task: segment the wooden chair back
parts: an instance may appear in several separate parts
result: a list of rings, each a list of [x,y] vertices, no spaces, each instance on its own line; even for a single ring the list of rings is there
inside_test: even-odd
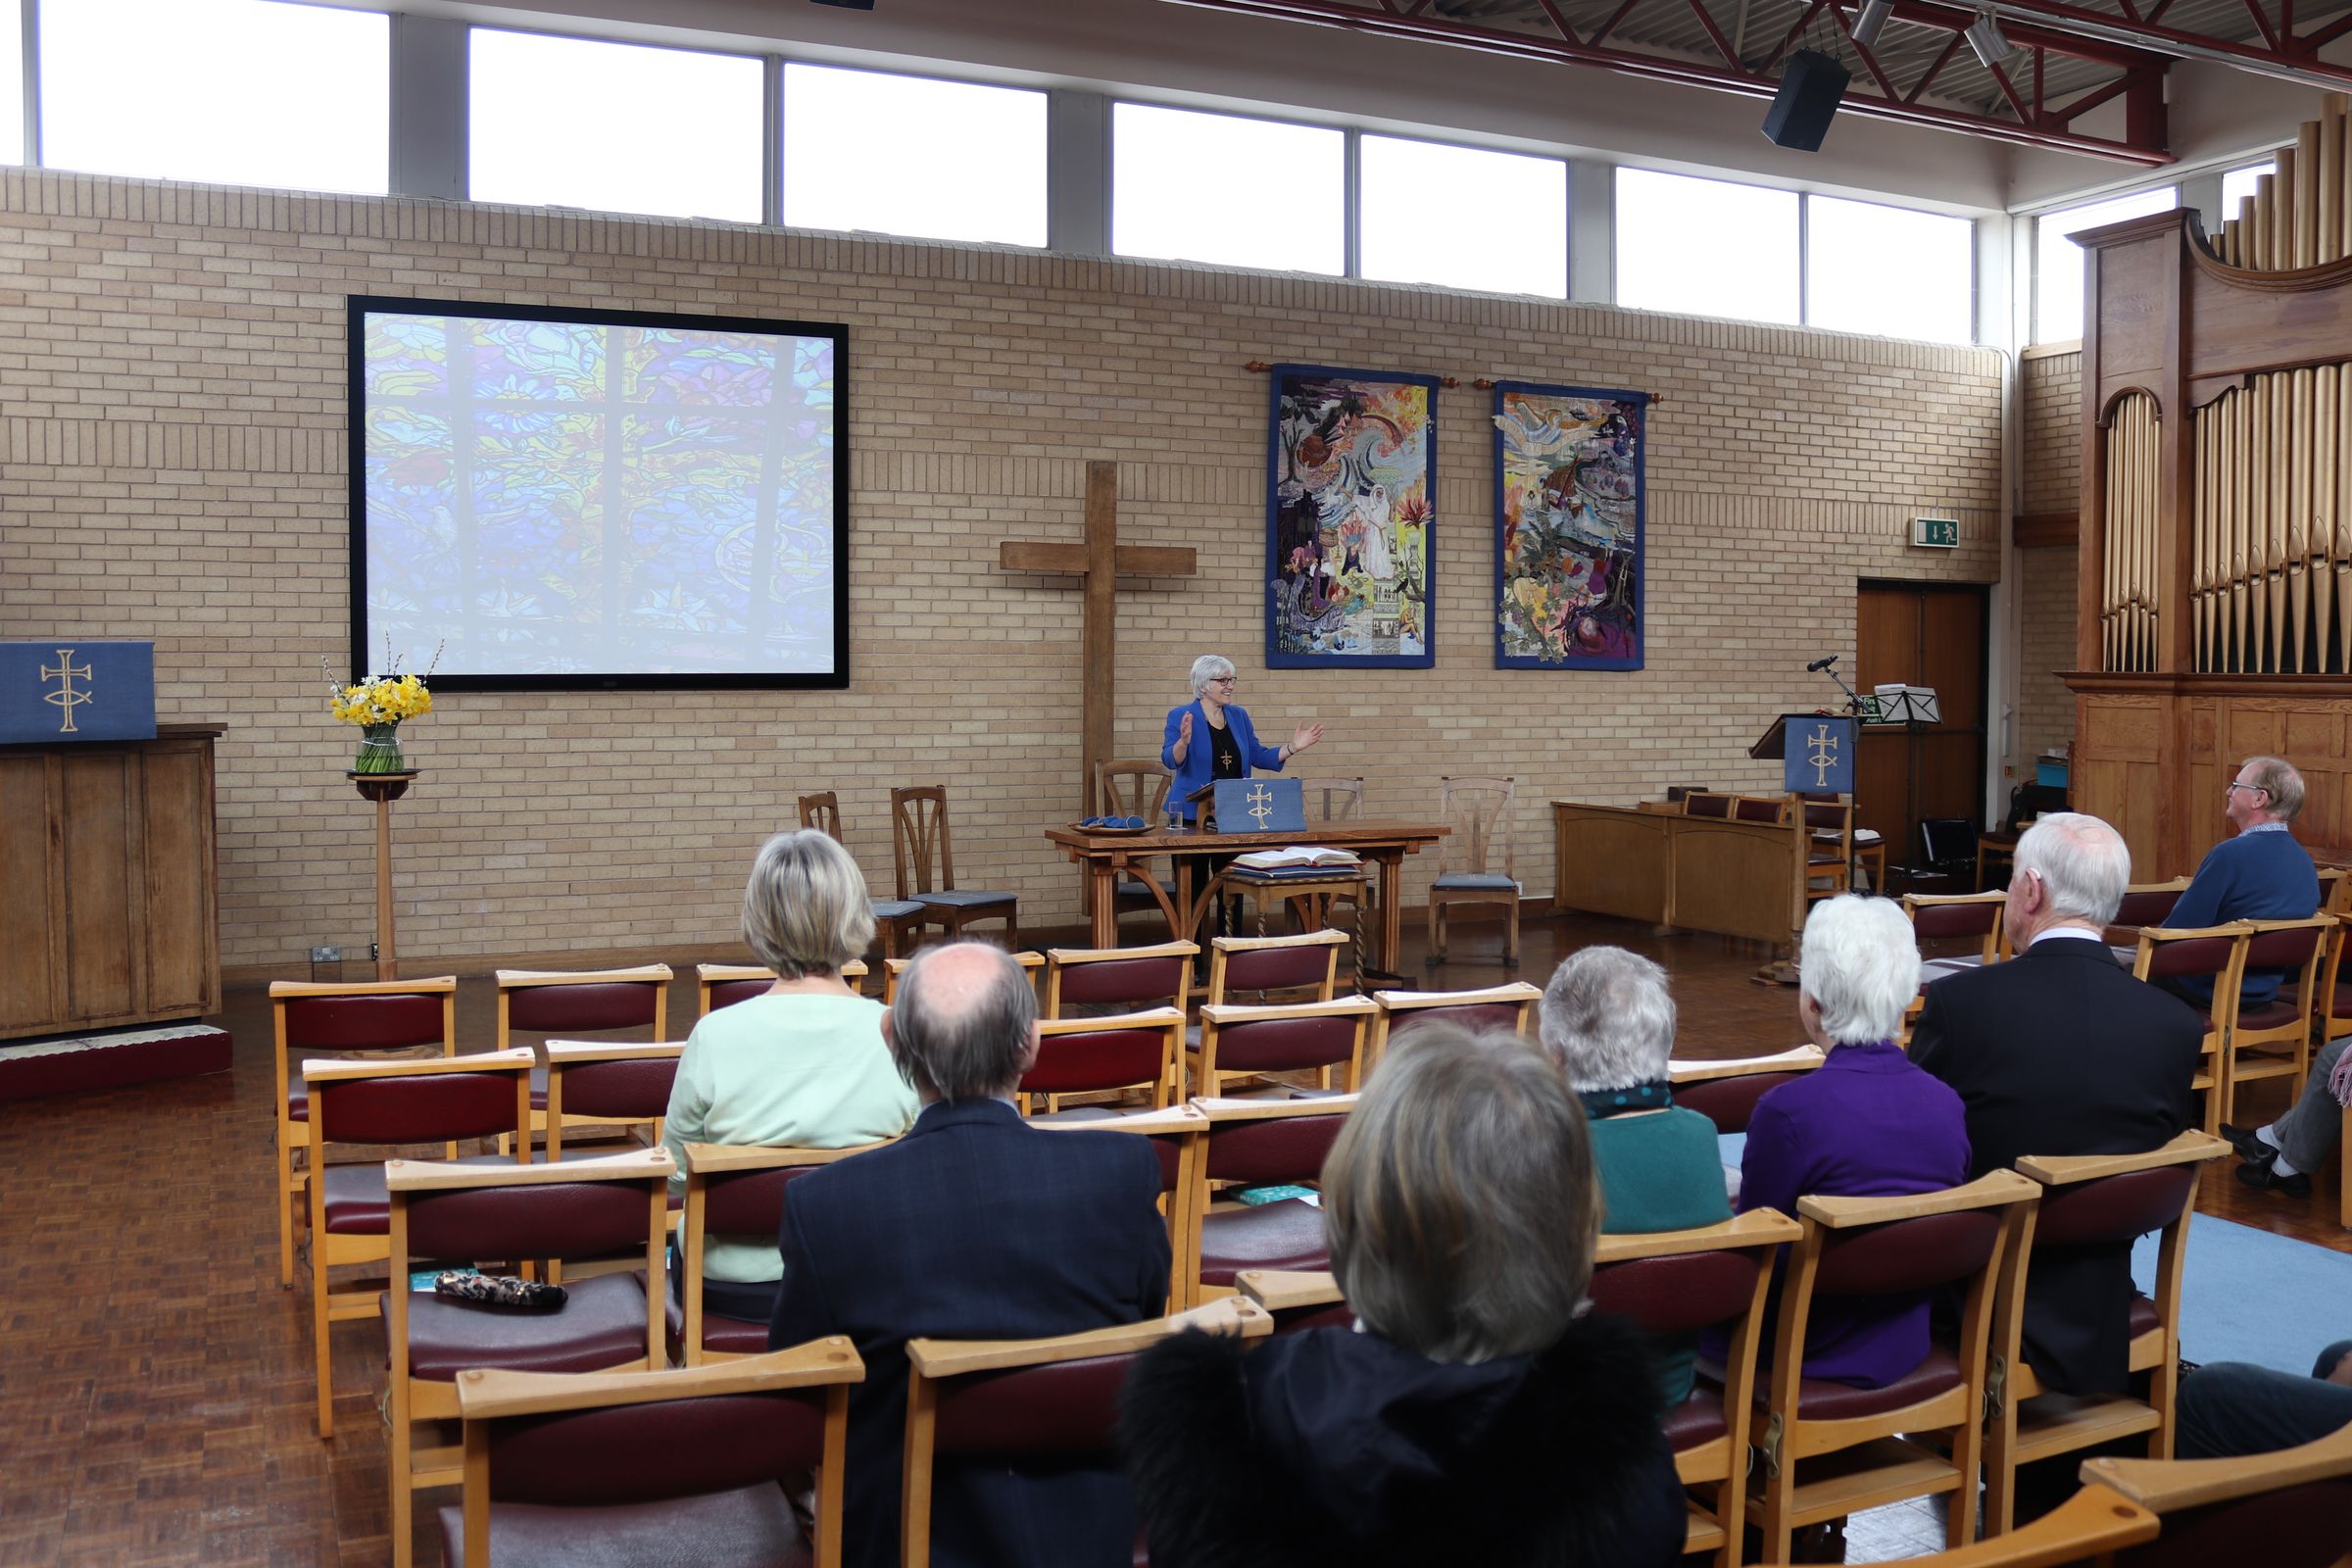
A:
[[[1294,1197],[1255,1205],[1217,1198],[1219,1187],[1310,1186],[1317,1184],[1332,1146],[1359,1098],[1353,1094],[1301,1100],[1225,1100],[1197,1097],[1191,1105],[1205,1118],[1193,1170],[1185,1279],[1190,1302],[1232,1293],[1237,1276],[1245,1269],[1309,1270],[1330,1268],[1329,1246],[1321,1209]]]
[[[2110,929],[2121,928],[2132,930],[2149,926],[2164,927],[2180,894],[2188,886],[2189,878],[2182,876],[2164,881],[2128,886]]]
[[[1511,811],[1515,794],[1515,780],[1510,777],[1441,777],[1440,820],[1451,831],[1440,841],[1438,874],[1500,875],[1515,878]]]
[[[2352,911],[2352,871],[2343,866],[2321,866],[2316,868],[2321,890],[2320,912],[2338,914]]]
[[[1964,1186],[1912,1196],[1876,1198],[1804,1196],[1797,1204],[1803,1235],[1791,1250],[1774,1332],[1768,1421],[1763,1439],[1762,1530],[1765,1561],[1787,1562],[1793,1529],[1850,1511],[1840,1497],[1861,1494],[1883,1500],[1911,1495],[1946,1494],[1946,1544],[1965,1545],[1976,1531],[1975,1479],[1982,1444],[1993,1286],[2039,1188],[2014,1171],[1995,1171]],[[1879,1391],[1849,1391],[1831,1401],[1803,1387],[1805,1335],[1816,1298],[1901,1296],[1956,1288],[1961,1299],[1957,1342],[1940,1370],[1932,1351],[1928,1370]],[[1868,1443],[1868,1464],[1855,1456],[1836,1485],[1800,1492],[1803,1460],[1857,1449]],[[1948,1433],[1948,1456],[1916,1439]]]
[[[1913,925],[1916,939],[1921,942],[1964,938],[1978,938],[1980,961],[1994,963],[2005,952],[2004,922],[2007,894],[2003,891],[1958,895],[1904,895],[1900,901],[1904,913]]]
[[[1781,797],[1735,796],[1732,802],[1731,819],[1744,822],[1777,824],[1788,821],[1788,801]]]
[[[2170,1458],[2174,1441],[2174,1401],[2180,1353],[2179,1305],[2187,1233],[2201,1165],[2230,1152],[2229,1144],[2192,1129],[2153,1151],[2128,1155],[2026,1156],[2016,1168],[2044,1189],[2037,1206],[2023,1218],[2015,1247],[2003,1262],[1991,1331],[1984,1526],[1988,1535],[2002,1534],[2014,1523],[2016,1468],[2029,1451],[2035,1461],[2145,1432],[2150,1457]],[[2123,1394],[2042,1399],[2043,1386],[2022,1353],[2025,1296],[2035,1254],[2044,1249],[2071,1254],[2082,1248],[2127,1247],[2149,1230],[2159,1232],[2153,1298],[2145,1298],[2147,1324],[2130,1335],[2130,1372],[2149,1377],[2145,1400]],[[2130,1315],[2135,1324],[2142,1316],[2135,1301]]]
[[[659,1144],[683,1043],[620,1044],[552,1040],[546,1043],[548,1067],[546,1153],[550,1163],[562,1160],[565,1125],[650,1125],[652,1143]]]
[[[1361,819],[1365,791],[1365,779],[1360,777],[1301,781],[1310,820],[1324,822],[1343,822]]]
[[[1168,1301],[1172,1310],[1192,1303],[1191,1273],[1194,1215],[1191,1208],[1196,1169],[1208,1119],[1191,1104],[1179,1104],[1163,1109],[1083,1120],[1047,1118],[1031,1121],[1030,1126],[1047,1131],[1109,1132],[1150,1139],[1160,1167],[1160,1205],[1169,1232],[1171,1265]]]
[[[1022,1114],[1030,1114],[1035,1097],[1042,1095],[1056,1102],[1060,1095],[1149,1089],[1153,1108],[1165,1108],[1177,1102],[1176,1065],[1184,1038],[1185,1014],[1173,1006],[1129,1013],[1071,1019],[1041,1020],[1038,1057],[1021,1079],[1017,1099]]]
[[[1756,1102],[1769,1091],[1818,1068],[1827,1057],[1820,1048],[1808,1044],[1770,1055],[1708,1061],[1676,1059],[1669,1062],[1669,1076],[1676,1105],[1695,1111],[1713,1121],[1719,1134],[1745,1133]]]
[[[680,1290],[683,1311],[679,1349],[689,1367],[760,1353],[765,1348],[768,1323],[723,1317],[706,1310],[703,1271],[710,1234],[777,1237],[790,1183],[802,1175],[892,1142],[884,1141],[833,1149],[785,1148],[686,1144],[687,1188],[679,1235]]]
[[[1437,992],[1383,990],[1371,994],[1380,1013],[1373,1027],[1370,1059],[1374,1067],[1384,1058],[1393,1038],[1423,1018],[1442,1017],[1474,1029],[1505,1028],[1526,1039],[1535,1034],[1535,1010],[1543,995],[1540,988],[1525,982],[1510,982],[1502,985],[1464,991]]]
[[[945,787],[935,786],[893,788],[891,798],[896,896],[903,901],[923,893],[956,890],[951,831]]]
[[[1093,798],[1097,814],[1139,816],[1153,826],[1161,825],[1172,775],[1153,758],[1100,760],[1095,765]]]
[[[1221,1301],[1204,1308],[1138,1324],[1042,1340],[982,1342],[917,1339],[907,1342],[908,1383],[901,1519],[903,1568],[928,1568],[931,1556],[932,1496],[936,1464],[942,1457],[981,1462],[1004,1453],[1010,1441],[1027,1461],[1109,1461],[1120,1391],[1128,1368],[1145,1348],[1192,1328],[1255,1340],[1272,1331],[1271,1317],[1245,1301]]]
[[[594,1538],[603,1511],[757,1489],[768,1506],[664,1510],[663,1548],[688,1561],[714,1560],[746,1550],[771,1561],[799,1560],[803,1542],[783,1490],[812,1476],[815,1495],[808,1555],[817,1568],[839,1568],[849,1391],[865,1373],[851,1341],[835,1336],[718,1366],[621,1374],[556,1374],[484,1369],[464,1371],[457,1381],[464,1471],[460,1559],[444,1549],[446,1560],[490,1564],[493,1516],[503,1504],[519,1505],[500,1521],[502,1539],[515,1539],[530,1556],[562,1555],[529,1546],[556,1509],[574,1516],[556,1523],[556,1544]]]
[[[824,791],[797,797],[796,805],[801,828],[821,830],[837,842],[843,842],[840,812],[836,792]]]
[[[281,1290],[292,1286],[296,1233],[307,1221],[307,1141],[300,1129],[308,1114],[308,1090],[295,1062],[366,1052],[437,1050],[444,1058],[456,1054],[455,976],[428,979],[347,983],[272,982],[269,989],[272,1014],[277,1195],[276,1201]]]
[[[1204,1004],[1200,1010],[1200,1038],[1198,1050],[1186,1052],[1193,1094],[1218,1096],[1228,1079],[1285,1072],[1315,1071],[1323,1088],[1336,1076],[1341,1090],[1351,1094],[1361,1087],[1367,1030],[1378,1013],[1377,1004],[1360,996],[1322,1002],[1254,1005]]]
[[[1181,1010],[1187,1006],[1194,960],[1200,949],[1191,941],[1176,941],[1144,948],[1050,949],[1046,954],[1044,1005],[1046,1017],[1059,1019],[1069,1015],[1065,1008],[1102,1007],[1124,1011],[1168,1004]]]
[[[2300,1095],[2309,1069],[2312,1024],[2326,982],[2333,933],[2341,927],[2337,916],[2320,913],[2304,920],[2250,920],[2243,971],[2287,971],[2288,977],[2272,1003],[2251,1014],[2240,1004],[2226,1045],[2227,1062],[2220,1113],[2224,1121],[2235,1121],[2235,1097],[2239,1083],[2274,1077],[2291,1077],[2290,1099]]]
[[[1350,940],[1348,934],[1334,928],[1276,937],[1212,937],[1206,1002],[1222,1004],[1238,1000],[1237,993],[1254,993],[1261,1003],[1268,993],[1313,991],[1312,1001],[1329,1001],[1335,996],[1341,953]]]
[[[1779,1250],[1801,1236],[1799,1224],[1775,1210],[1760,1207],[1714,1226],[1673,1232],[1601,1236],[1597,1245],[1590,1296],[1594,1307],[1626,1316],[1652,1335],[1685,1336],[1720,1326],[1730,1330],[1720,1386],[1696,1385],[1681,1406],[1667,1412],[1666,1428],[1682,1483],[1693,1493],[1684,1553],[1713,1552],[1718,1568],[1734,1568],[1739,1559],[1758,1348],[1765,1320],[1764,1305]]]
[[[2133,969],[2134,977],[2144,981],[2168,978],[2208,977],[2213,983],[2213,998],[2208,1009],[2203,1063],[2192,1080],[2192,1088],[2206,1093],[2204,1131],[2218,1136],[2223,1117],[2228,1043],[2235,1025],[2251,929],[2244,921],[2202,928],[2142,927],[2139,932]]]
[[[513,1029],[565,1035],[623,1029],[646,1029],[655,1042],[666,1041],[667,992],[674,975],[666,963],[584,971],[497,970],[497,1050],[509,1049]]]
[[[2278,1451],[2222,1459],[2163,1460],[2101,1456],[2082,1463],[2083,1481],[2112,1491],[2160,1517],[2163,1530],[2154,1542],[2116,1553],[2115,1568],[2204,1568],[2256,1551],[2264,1568],[2329,1568],[2352,1551],[2352,1425],[2314,1442]]]
[[[697,964],[697,1021],[712,1012],[767,993],[778,978],[773,970],[761,965],[717,964],[705,962]],[[855,990],[860,990],[869,969],[862,959],[852,959],[843,965],[838,976]]]
[[[1717,819],[1730,819],[1734,797],[1718,792],[1694,790],[1685,795],[1682,805],[1685,815]]]
[[[1808,799],[1800,795],[1789,799],[1787,819],[1800,822],[1808,839],[1806,899],[1810,903],[1853,891],[1854,834],[1854,808],[1851,797],[1839,796],[1824,800]]]

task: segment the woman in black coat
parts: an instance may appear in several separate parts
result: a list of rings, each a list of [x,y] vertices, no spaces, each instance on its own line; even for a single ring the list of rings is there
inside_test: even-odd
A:
[[[1154,1568],[1296,1568],[1459,1562],[1490,1568],[1665,1568],[1681,1557],[1687,1510],[1656,1410],[1656,1386],[1643,1338],[1626,1323],[1584,1311],[1600,1204],[1583,1114],[1554,1068],[1518,1040],[1431,1022],[1402,1039],[1378,1071],[1333,1150],[1322,1182],[1335,1270],[1359,1328],[1307,1330],[1257,1345],[1190,1332],[1147,1352],[1128,1380],[1121,1433]]]

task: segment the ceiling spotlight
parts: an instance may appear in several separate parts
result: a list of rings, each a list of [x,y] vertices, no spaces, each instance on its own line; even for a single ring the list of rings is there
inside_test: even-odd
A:
[[[1990,9],[1980,12],[1976,20],[1964,29],[1964,37],[1981,65],[1989,69],[2014,52],[2014,47],[2001,31]]]
[[[1862,0],[1850,30],[1852,41],[1860,47],[1868,48],[1874,45],[1892,9],[1892,0]]]

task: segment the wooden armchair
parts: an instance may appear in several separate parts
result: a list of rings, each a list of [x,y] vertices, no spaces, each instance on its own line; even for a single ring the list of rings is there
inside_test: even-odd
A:
[[[847,1338],[829,1338],[713,1367],[616,1374],[564,1374],[476,1369],[460,1372],[455,1386],[462,1427],[464,1505],[438,1512],[447,1568],[583,1562],[616,1553],[642,1561],[682,1560],[712,1568],[808,1560],[818,1568],[839,1568],[849,1386],[863,1381],[864,1366]],[[805,1541],[785,1491],[813,1476],[813,1538]]]
[[[348,1057],[355,1053],[415,1053],[435,1050],[444,1057],[456,1054],[455,976],[428,979],[352,983],[272,982],[269,991],[272,1010],[277,1214],[281,1289],[291,1289],[297,1230],[307,1226],[308,1150],[303,1125],[308,1116],[309,1093],[297,1060]]]
[[[464,1370],[513,1368],[570,1373],[650,1371],[662,1366],[666,1183],[674,1167],[666,1150],[655,1149],[601,1159],[508,1167],[393,1160],[385,1166],[393,1287],[388,1293],[390,1516],[394,1568],[413,1566],[412,1497],[415,1491],[463,1481],[458,1435],[443,1429],[460,1416],[456,1380]],[[604,1274],[571,1284],[562,1307],[527,1313],[494,1313],[409,1288],[411,1271],[423,1264],[596,1257],[642,1248],[643,1272]]]
[[[2174,1400],[2180,1352],[2179,1304],[2187,1234],[2201,1164],[2230,1152],[2226,1142],[2189,1130],[2156,1150],[2138,1154],[2021,1158],[2017,1169],[2045,1190],[2020,1228],[2018,1244],[2006,1259],[1994,1308],[1985,1452],[1984,1530],[1992,1536],[2012,1528],[2017,1468],[2021,1465],[2145,1433],[2150,1457],[2170,1458],[2174,1440]],[[2149,1230],[2159,1231],[2154,1298],[2133,1297],[2129,1308],[2130,1371],[2149,1376],[2148,1395],[2049,1396],[2023,1354],[2022,1332],[2026,1294],[2037,1249],[2124,1248]]]
[[[787,1148],[686,1144],[687,1184],[679,1245],[681,1314],[676,1328],[677,1353],[688,1367],[757,1355],[766,1348],[768,1322],[719,1316],[706,1309],[703,1270],[711,1234],[765,1237],[772,1243],[779,1231],[789,1183],[808,1172],[885,1145],[886,1141],[832,1149]]]
[[[1764,1561],[1788,1562],[1794,1528],[1913,1496],[1944,1495],[1947,1544],[1963,1545],[1973,1539],[1993,1283],[2039,1188],[2014,1171],[1995,1171],[1962,1187],[1906,1197],[1861,1198],[1807,1196],[1797,1202],[1803,1234],[1790,1255],[1774,1330],[1773,1359],[1759,1449],[1761,1476],[1747,1506],[1762,1531]],[[1815,1299],[1925,1293],[1955,1286],[1963,1293],[1957,1345],[1934,1348],[1922,1365],[1885,1389],[1865,1390],[1805,1379],[1803,1342]],[[1940,1450],[1926,1441],[1940,1434],[1948,1446]]]
[[[939,924],[951,940],[960,940],[967,924],[1001,917],[1005,923],[1005,947],[1018,947],[1017,894],[956,888],[946,789],[940,785],[893,789],[891,793],[896,897],[922,905],[918,924]]]
[[[2289,1101],[2301,1093],[2309,1068],[2313,1020],[2330,951],[2330,938],[2341,926],[2337,916],[2323,914],[2300,920],[2249,920],[2243,971],[2285,970],[2290,974],[2272,1003],[2249,1010],[2240,1003],[2227,1039],[2220,1117],[2233,1122],[2237,1084],[2266,1078],[2290,1077]]]
[[[907,1342],[908,1387],[902,1505],[902,1562],[905,1568],[928,1568],[931,1554],[932,1493],[936,1468],[943,1458],[986,1462],[998,1454],[1009,1413],[1018,1410],[1022,1456],[1029,1462],[1114,1463],[1113,1434],[1118,1396],[1128,1368],[1143,1349],[1193,1327],[1253,1340],[1271,1332],[1272,1318],[1247,1301],[1227,1300],[1149,1322],[1042,1340],[978,1342],[915,1339]]]
[[[628,1044],[550,1040],[546,1045],[548,1063],[546,1156],[551,1162],[562,1160],[564,1129],[568,1126],[648,1126],[650,1143],[658,1144],[684,1044]]]
[[[1219,1096],[1228,1080],[1285,1072],[1314,1071],[1318,1088],[1331,1090],[1336,1072],[1341,1090],[1351,1094],[1361,1086],[1367,1027],[1379,1012],[1375,1003],[1359,996],[1331,1001],[1253,1006],[1207,1003],[1200,1007],[1201,1031],[1198,1050],[1186,1052],[1186,1061],[1194,1094]]]
[[[1654,1336],[1687,1336],[1727,1325],[1730,1339],[1719,1382],[1699,1384],[1666,1415],[1664,1426],[1684,1487],[1704,1496],[1690,1500],[1685,1553],[1713,1552],[1717,1568],[1740,1568],[1758,1346],[1765,1321],[1763,1310],[1778,1250],[1801,1237],[1800,1225],[1775,1210],[1762,1207],[1709,1227],[1672,1232],[1600,1236],[1590,1296],[1596,1308],[1625,1315]]]
[[[2213,1000],[2206,1011],[2205,1064],[2192,1080],[2192,1089],[2206,1092],[2204,1131],[2218,1136],[2223,1119],[2226,1053],[2238,1008],[2250,930],[2244,921],[2195,929],[2145,927],[2139,933],[2133,975],[2144,981],[2169,978],[2207,977],[2213,983]]]
[[[1188,940],[1131,949],[1048,949],[1044,984],[1044,1011],[1047,1018],[1063,1019],[1071,1008],[1105,1007],[1123,1011],[1164,1005],[1186,1008],[1199,945]]]
[[[869,909],[881,941],[885,958],[898,956],[909,930],[918,931],[924,922],[924,906],[902,895],[893,900],[869,900]],[[836,794],[830,791],[797,797],[801,827],[818,829],[846,847]]]
[[[1676,1103],[1705,1116],[1715,1124],[1719,1134],[1744,1133],[1756,1102],[1769,1091],[1820,1067],[1827,1055],[1820,1048],[1808,1044],[1781,1053],[1760,1056],[1707,1061],[1676,1059],[1669,1062],[1669,1076]]]
[[[2081,1472],[2086,1484],[2109,1489],[2160,1517],[2163,1530],[2155,1542],[2117,1553],[2116,1568],[2200,1568],[2253,1556],[2266,1568],[2329,1568],[2352,1552],[2352,1426],[2318,1441],[2274,1452],[2220,1459],[2166,1460],[2100,1457],[2085,1461]]]
[[[1348,1095],[1311,1100],[1286,1101],[1195,1099],[1193,1106],[1206,1121],[1200,1134],[1189,1198],[1188,1253],[1183,1265],[1187,1305],[1233,1292],[1238,1275],[1247,1269],[1310,1270],[1330,1267],[1329,1244],[1320,1207],[1296,1197],[1255,1204],[1217,1197],[1222,1187],[1309,1186],[1319,1182],[1323,1164],[1358,1097]]]
[[[1313,992],[1311,999],[1291,995],[1288,1000],[1331,1001],[1335,995],[1340,952],[1350,944],[1348,934],[1331,928],[1298,935],[1274,937],[1212,937],[1206,1002],[1220,1004],[1240,1000],[1235,993],[1253,993],[1260,1004],[1268,1000],[1268,993]]]
[[[1446,911],[1461,905],[1499,905],[1505,913],[1504,963],[1508,968],[1518,965],[1520,885],[1515,876],[1510,819],[1516,784],[1512,778],[1446,777],[1441,779],[1440,820],[1451,830],[1440,843],[1440,864],[1429,896],[1428,934],[1433,964],[1446,959]]]
[[[1128,1013],[1073,1019],[1041,1020],[1039,1056],[1022,1078],[1016,1098],[1022,1115],[1030,1115],[1036,1099],[1045,1096],[1047,1114],[1058,1113],[1060,1095],[1149,1091],[1152,1108],[1166,1108],[1178,1101],[1177,1071],[1184,1039],[1185,1014],[1172,1006]]]

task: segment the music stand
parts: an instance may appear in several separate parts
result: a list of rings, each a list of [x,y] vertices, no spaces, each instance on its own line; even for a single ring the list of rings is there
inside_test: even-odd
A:
[[[1873,687],[1880,713],[1875,727],[1902,729],[1906,737],[1907,821],[1912,827],[1911,837],[1917,838],[1916,824],[1920,823],[1920,767],[1917,738],[1924,730],[1941,723],[1938,696],[1934,688],[1892,682]],[[1921,867],[1907,863],[1903,868],[1908,879],[1919,874]],[[1922,846],[1907,843],[1906,854]]]

